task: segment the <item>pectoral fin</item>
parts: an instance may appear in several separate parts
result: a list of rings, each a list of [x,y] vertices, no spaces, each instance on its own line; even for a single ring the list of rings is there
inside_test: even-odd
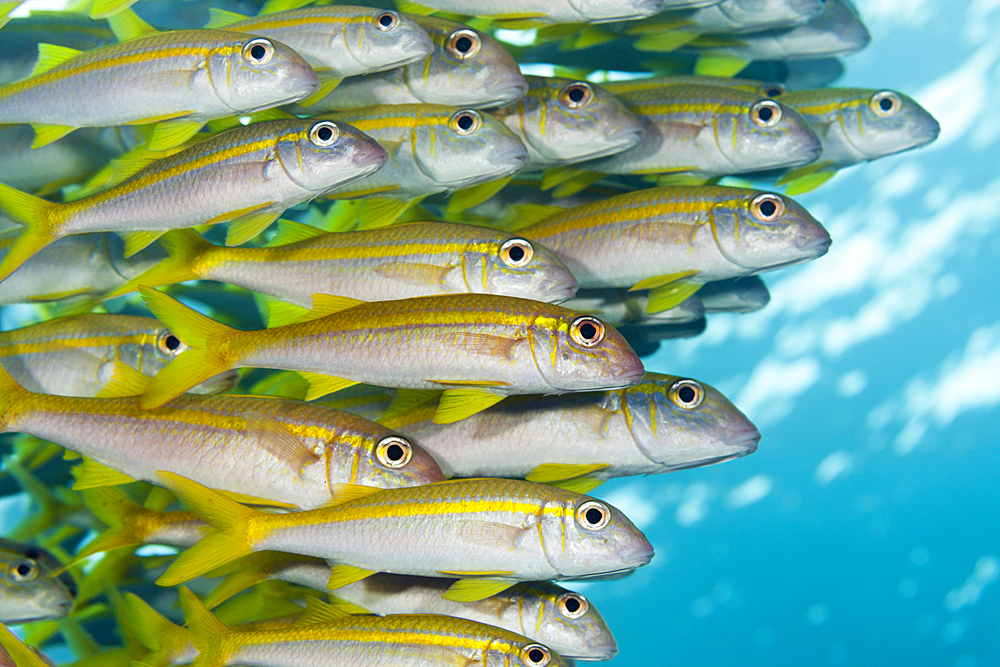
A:
[[[551,481],[550,485],[567,490],[585,494],[601,485],[605,480],[589,474],[566,480]]]
[[[72,487],[73,491],[126,484],[136,481],[131,476],[88,457],[83,457],[83,464],[72,469],[76,480]]]
[[[374,269],[375,273],[388,279],[411,285],[430,286],[438,286],[442,284],[446,275],[452,267],[421,263],[398,261],[378,266]]]
[[[303,441],[288,430],[284,425],[267,415],[257,412],[245,413],[246,427],[248,435],[253,435],[264,448],[289,467],[295,474],[300,474],[305,466],[318,460],[319,455],[307,447]]]
[[[299,106],[306,108],[315,104],[323,99],[328,95],[342,82],[342,78],[328,77],[321,80],[321,84],[317,91],[308,97],[298,102]]]
[[[688,271],[651,277],[643,280],[629,288],[628,292],[643,290],[649,290],[673,283],[697,274],[699,270],[693,269]]]
[[[265,247],[273,247],[282,246],[319,237],[324,236],[326,232],[313,226],[285,219],[279,219],[277,222],[277,231],[265,245]]]
[[[434,423],[439,424],[454,423],[488,408],[504,399],[504,395],[475,388],[448,389],[443,394],[433,419]]]
[[[490,181],[455,191],[452,195],[446,207],[446,212],[450,214],[464,211],[484,202],[494,196],[512,180],[514,176],[510,176],[501,179]]]
[[[695,66],[694,74],[721,77],[732,77],[744,69],[750,62],[750,61],[726,54],[707,53],[699,57]]]
[[[685,31],[671,30],[662,30],[644,34],[633,42],[633,47],[640,51],[664,53],[673,51],[693,41],[698,37],[698,33]]]
[[[95,394],[95,398],[111,398],[137,396],[144,392],[152,378],[117,360],[111,362],[111,376],[105,385]]]
[[[680,282],[656,288],[650,291],[646,310],[646,314],[654,314],[668,310],[677,306],[694,294],[703,286],[699,283]]]
[[[280,212],[269,210],[260,210],[260,211],[247,214],[234,219],[230,223],[226,239],[226,246],[235,246],[243,244],[252,239],[269,227],[280,216]],[[268,202],[260,208],[270,207],[273,202]]]
[[[150,151],[164,151],[182,144],[199,132],[204,125],[202,121],[178,120],[170,120],[156,125],[147,146]]]

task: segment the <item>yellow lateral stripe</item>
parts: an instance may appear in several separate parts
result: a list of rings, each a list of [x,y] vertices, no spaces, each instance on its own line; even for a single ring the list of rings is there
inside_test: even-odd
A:
[[[238,260],[250,262],[270,262],[274,261],[297,262],[344,260],[362,260],[366,259],[423,256],[446,256],[464,252],[490,254],[500,247],[496,244],[486,243],[465,244],[458,242],[435,242],[421,243],[409,242],[393,246],[390,240],[381,240],[367,244],[362,243],[329,247],[302,247],[278,246],[266,248],[242,248],[243,256]]]
[[[356,14],[349,14],[345,13],[341,15],[308,15],[271,18],[278,15],[266,15],[258,17],[253,17],[226,25],[223,29],[241,32],[253,32],[252,28],[290,28],[308,26],[316,24],[341,24],[345,26],[360,23],[372,23],[373,15],[360,16]],[[336,7],[329,7],[328,9],[336,9]]]
[[[244,646],[264,646],[303,641],[326,641],[333,643],[412,644],[418,645],[449,646],[487,651],[499,649],[504,652],[516,653],[521,649],[518,645],[495,636],[484,638],[471,637],[464,634],[414,630],[401,628],[397,630],[385,629],[374,627],[342,627],[335,624],[329,626],[313,626],[291,627],[270,631],[235,632],[227,638],[233,642],[233,654]]]

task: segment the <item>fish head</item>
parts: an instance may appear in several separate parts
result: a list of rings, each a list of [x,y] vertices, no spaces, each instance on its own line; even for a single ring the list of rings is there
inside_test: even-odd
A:
[[[579,15],[581,21],[592,23],[638,19],[648,17],[660,12],[664,6],[664,0],[569,0],[569,3]]]
[[[424,29],[410,17],[391,10],[374,11],[368,21],[352,22],[343,32],[343,46],[351,57],[367,72],[381,71],[398,67],[429,56],[434,51],[434,44]]]
[[[715,463],[747,455],[755,451],[761,435],[747,417],[720,392],[711,386],[692,379],[648,372],[642,383],[622,391],[618,407],[633,437],[636,446],[645,457],[663,466],[662,472]]]
[[[919,147],[934,141],[940,132],[940,126],[934,117],[910,97],[891,90],[867,90],[858,92],[848,104],[845,100],[845,105],[835,126],[861,160],[869,160]]]
[[[371,137],[348,124],[327,119],[314,119],[307,121],[287,120],[288,130],[277,143],[278,162],[288,178],[304,189],[312,191],[318,196],[363,178],[382,167],[388,158],[386,151]]]
[[[826,0],[824,9],[812,20],[805,24],[790,28],[774,30],[764,34],[773,45],[773,50],[762,59],[794,59],[832,57],[850,54],[865,48],[871,40],[870,34],[855,10],[847,0]]]
[[[522,632],[534,631],[531,636],[566,658],[588,660],[610,660],[618,651],[617,644],[607,624],[599,612],[585,596],[547,582],[524,584],[520,588],[522,606],[520,619]]]
[[[567,663],[558,653],[541,644],[533,641],[510,647],[516,652],[513,656],[504,651],[498,652],[496,664],[500,664],[500,659],[505,664],[514,667],[566,667]],[[485,655],[483,662],[487,662]]]
[[[552,388],[552,393],[621,388],[639,383],[645,372],[642,362],[619,332],[599,319],[588,315],[581,315],[557,306],[549,306],[553,310],[539,313],[530,329],[532,354],[539,373]]]
[[[559,497],[560,511],[545,515],[542,528],[542,541],[549,564],[564,578],[599,576],[630,571],[648,563],[653,555],[653,548],[641,531],[619,510],[607,503],[582,494],[566,491]]]
[[[452,190],[502,178],[521,170],[528,162],[528,153],[518,137],[499,121],[490,115],[471,108],[455,110],[439,105],[423,105],[424,112],[413,127],[414,148],[413,153],[417,167],[427,178],[443,189]]]
[[[76,589],[75,583],[68,573],[54,574],[63,568],[55,558],[43,550],[32,545],[23,545],[6,540],[0,540],[0,602],[0,623],[15,624],[37,620],[49,620],[61,618],[67,615],[73,606]]]
[[[427,32],[436,48],[425,60],[407,66],[407,84],[411,92],[423,102],[477,108],[491,107],[507,104],[523,97],[527,91],[527,85],[517,63],[498,41],[483,33],[462,24],[432,17],[414,17]]]
[[[573,297],[577,288],[576,278],[555,253],[538,243],[522,237],[491,234],[478,241],[470,242],[463,253],[461,282],[464,289],[474,292],[505,295],[552,303],[558,303]]]
[[[586,81],[561,78],[528,76],[529,91],[525,98],[494,112],[510,129],[518,134],[528,149],[533,167],[580,161],[614,154],[630,148],[639,142],[645,134],[645,128],[632,112],[614,96],[602,88]]]
[[[736,29],[765,29],[771,27],[787,27],[807,23],[821,14],[826,7],[826,0],[730,0],[715,6],[717,10],[730,20]]]
[[[247,113],[304,99],[318,90],[319,81],[313,68],[297,53],[289,47],[273,39],[243,34],[240,40],[233,40],[234,33],[219,31],[230,44],[228,49],[219,49],[208,61],[208,73],[214,91],[220,101],[237,113]]]
[[[829,234],[801,205],[785,196],[767,192],[741,189],[733,192],[733,198],[725,202],[720,201],[713,212],[711,226],[715,241],[725,261],[744,269],[745,275],[798,264],[818,258],[828,251],[831,241]]]
[[[376,434],[366,434],[363,439],[363,445],[366,455],[357,469],[355,484],[384,488],[394,488],[416,486],[445,480],[445,476],[436,462],[428,452],[404,436],[386,430]],[[344,471],[330,470],[330,483],[334,484],[343,479]]]
[[[816,134],[802,114],[782,102],[767,98],[756,98],[752,95],[729,90],[729,95],[740,100],[733,108],[739,109],[734,113],[719,114],[718,130],[714,132],[713,137],[720,151],[739,173],[801,165],[815,161],[821,153],[822,145]]]

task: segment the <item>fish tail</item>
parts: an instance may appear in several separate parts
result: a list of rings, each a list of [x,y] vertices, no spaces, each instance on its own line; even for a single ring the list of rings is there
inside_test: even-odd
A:
[[[201,278],[196,260],[214,245],[205,241],[194,229],[181,229],[171,231],[157,240],[168,253],[167,257],[141,274],[135,277],[108,294],[103,298],[108,299],[123,295],[137,290],[139,285],[154,287],[173,284]]]
[[[125,603],[128,613],[129,624],[140,643],[153,653],[141,659],[143,664],[155,666],[170,664],[172,653],[189,641],[189,632],[163,616],[142,599],[129,591],[125,595]]]
[[[0,210],[24,228],[0,263],[0,281],[5,279],[36,253],[58,238],[52,214],[59,205],[0,183]]]
[[[0,366],[0,432],[4,431],[8,425],[17,408],[18,397],[27,393],[2,366]]]
[[[119,548],[144,543],[144,538],[138,524],[138,517],[150,512],[134,502],[119,489],[110,487],[98,487],[81,491],[84,501],[93,514],[109,527],[76,555],[77,562],[96,553],[108,551]]]
[[[238,366],[240,362],[229,354],[230,342],[234,336],[242,333],[203,315],[165,294],[143,285],[138,287],[145,303],[157,319],[167,326],[188,349],[168,364],[151,380],[139,402],[140,409],[147,410],[158,407],[191,388],[212,377]]]
[[[180,603],[192,642],[200,655],[192,662],[192,667],[215,667],[227,664],[227,656],[223,653],[221,638],[231,630],[217,619],[187,587],[181,587],[179,591]]]
[[[250,536],[258,515],[263,515],[217,492],[179,475],[164,471],[157,471],[157,475],[171,491],[201,518],[218,530],[207,535],[177,558],[156,582],[164,586],[173,586],[202,575],[222,565],[252,553],[253,547]]]

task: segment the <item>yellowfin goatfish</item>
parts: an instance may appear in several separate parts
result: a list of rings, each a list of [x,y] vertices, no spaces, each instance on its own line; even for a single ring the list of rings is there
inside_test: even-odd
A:
[[[17,624],[33,621],[57,619],[66,616],[73,606],[76,593],[76,585],[69,573],[54,574],[63,569],[61,562],[41,548],[0,538],[0,623]]]
[[[458,578],[445,595],[454,600],[478,600],[500,592],[519,582],[594,576],[629,571],[648,563],[653,554],[651,544],[621,512],[607,503],[548,485],[516,480],[488,479],[448,481],[404,489],[358,490],[365,494],[322,509],[284,514],[270,514],[253,510],[176,474],[159,473],[171,491],[217,530],[180,555],[158,580],[161,585],[175,585],[255,551],[276,550],[325,558],[336,563],[328,587],[335,589],[378,572]]]
[[[695,292],[702,283],[782,268],[814,259],[826,253],[831,241],[828,233],[803,207],[785,196],[755,190],[714,186],[683,187],[678,186],[635,191],[571,209],[565,209],[522,229],[520,233],[551,248],[576,276],[580,287],[623,287],[633,290],[652,289],[648,311],[653,312],[673,307]]]
[[[285,45],[269,39],[216,30],[190,30],[155,34],[83,52],[63,47],[40,44],[38,62],[31,77],[0,89],[0,123],[31,123],[36,130],[36,146],[44,145],[80,127],[168,122],[153,139],[150,148],[160,149],[178,144],[193,134],[208,120],[250,112],[300,100],[315,92],[319,85],[316,74],[305,60]]]
[[[297,323],[260,331],[237,331],[200,314],[168,296],[147,287],[139,287],[148,307],[188,345],[188,350],[153,379],[140,402],[143,409],[156,408],[206,377],[228,369],[246,366],[305,371],[311,384],[307,400],[362,382],[415,389],[446,389],[435,419],[453,422],[502,400],[507,395],[527,393],[560,393],[632,386],[645,374],[641,363],[617,332],[600,321],[555,305],[504,296],[469,294],[422,297],[392,301],[366,302],[318,294],[314,296],[314,308]]]
[[[705,312],[709,313],[724,312],[749,313],[758,311],[768,304],[770,295],[766,286],[760,276],[747,276],[741,278],[707,283],[698,291],[698,297],[702,302]]]
[[[93,397],[111,380],[115,362],[119,362],[147,375],[154,375],[186,348],[179,339],[155,319],[145,317],[107,314],[83,314],[46,321],[19,329],[0,333],[0,364],[22,387],[32,392],[65,396]],[[234,372],[228,372],[212,377],[194,388],[194,393],[219,393],[236,385],[238,374]]]
[[[500,43],[488,35],[460,23],[432,17],[413,17],[430,36],[435,46],[435,51],[425,58],[397,69],[346,79],[328,95],[305,109],[309,114],[334,110],[381,105],[421,103],[479,108],[503,105],[523,97],[527,90],[527,85],[516,62]]]
[[[500,19],[527,19],[545,23],[593,23],[632,20],[651,16],[663,10],[664,0],[420,0],[420,2],[404,2],[405,10],[415,13],[428,13],[432,11],[442,11],[460,15],[466,15]]]
[[[522,99],[490,112],[517,134],[527,148],[530,160],[527,169],[535,169],[600,157],[620,152],[635,145],[646,134],[642,123],[617,99],[599,86],[583,81],[564,78],[527,76],[528,92]]]
[[[199,654],[191,667],[222,667],[233,664],[261,667],[350,667],[361,665],[376,667],[452,667],[456,665],[481,664],[485,667],[564,667],[566,662],[548,648],[509,631],[468,620],[436,615],[348,616],[322,603],[310,602],[306,612],[291,628],[258,631],[227,627],[214,617],[188,589],[182,587],[180,595],[186,623]]]
[[[391,10],[381,10],[369,7],[341,6],[312,7],[264,14],[251,18],[210,7],[211,21],[206,27],[254,34],[276,40],[292,48],[308,62],[322,78],[341,78],[394,68],[428,56],[435,48],[427,34],[412,18]]]
[[[683,44],[685,32],[694,35],[709,33],[740,33],[790,27],[807,23],[815,18],[824,10],[826,0],[723,0],[708,6],[663,12],[647,19],[617,26],[618,31],[633,35],[639,35],[634,44],[637,49],[647,51],[668,51]]]
[[[55,204],[0,184],[0,209],[25,228],[0,265],[0,279],[6,278],[29,257],[53,241],[67,235],[97,231],[114,231],[125,237],[127,257],[145,247],[168,230],[230,221],[228,243],[239,244],[257,235],[290,206],[305,202],[377,170],[386,161],[386,152],[369,137],[351,127],[329,121],[295,120],[266,121],[226,131],[167,158],[157,160],[130,178],[105,191],[62,204]]]
[[[450,293],[491,293],[556,303],[572,297],[576,290],[576,279],[553,253],[541,245],[513,235],[473,226],[438,222],[402,224],[384,228],[355,232],[325,233],[315,228],[283,220],[278,222],[278,233],[266,248],[226,248],[209,243],[192,230],[175,230],[159,240],[171,256],[115,291],[115,295],[128,292],[140,284],[154,286],[196,279],[216,280],[264,293],[303,307],[311,307],[313,293],[342,295],[367,301],[376,301]]]
[[[608,81],[601,84],[606,90],[615,95],[642,90],[653,89],[669,85],[704,85],[725,87],[744,91],[762,97],[777,97],[789,91],[783,83],[775,81],[761,81],[750,79],[689,75],[676,75],[674,76],[658,76],[616,81]]]
[[[329,408],[290,400],[243,396],[180,396],[156,410],[140,410],[135,394],[143,388],[145,376],[124,378],[121,392],[104,391],[110,398],[56,397],[24,391],[4,372],[0,370],[0,423],[3,431],[28,433],[49,440],[98,462],[86,461],[75,488],[85,488],[125,483],[137,478],[157,482],[156,471],[173,470],[236,494],[304,508],[317,508],[330,500],[334,485],[345,483],[382,487],[420,484],[445,479],[433,459],[408,440],[368,420]]]
[[[584,493],[612,477],[660,473],[710,464],[743,456],[756,450],[760,435],[754,426],[726,397],[709,385],[687,378],[648,373],[641,384],[621,390],[554,397],[516,397],[454,424],[438,425],[430,420],[431,410],[416,411],[385,422],[418,441],[436,458],[446,475],[457,477],[488,476],[518,478],[559,484]]]

